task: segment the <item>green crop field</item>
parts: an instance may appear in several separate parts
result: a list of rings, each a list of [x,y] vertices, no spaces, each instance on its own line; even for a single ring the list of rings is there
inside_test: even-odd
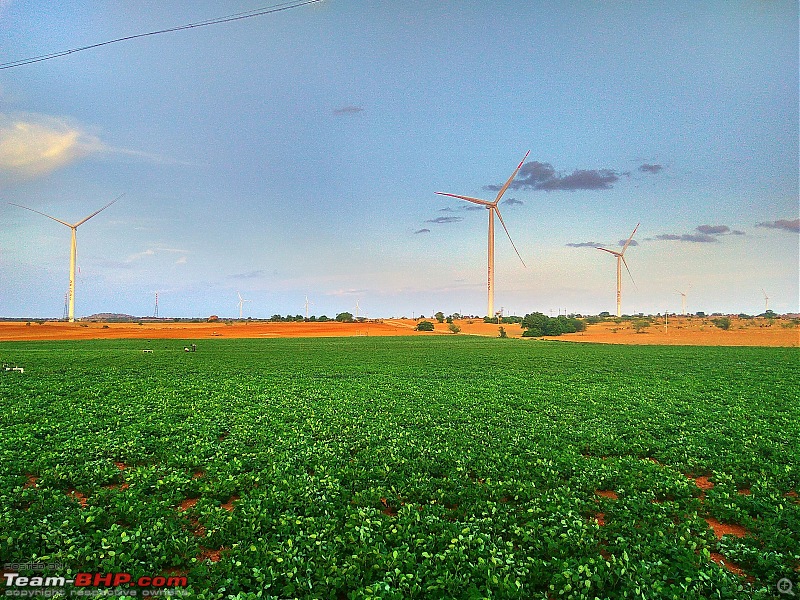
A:
[[[782,578],[800,587],[800,405],[800,363],[797,349],[605,346],[445,336],[439,337],[200,341],[196,352],[183,352],[184,342],[126,340],[0,344],[0,360],[24,366],[24,373],[0,370],[0,563],[48,562],[62,566],[56,574],[128,572],[134,576],[186,575],[191,598],[773,598]],[[734,533],[718,538],[709,523],[731,524]],[[721,556],[741,575],[713,561]]]

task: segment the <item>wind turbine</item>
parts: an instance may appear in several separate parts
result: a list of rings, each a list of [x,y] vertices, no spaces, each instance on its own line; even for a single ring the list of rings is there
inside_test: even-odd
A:
[[[124,193],[98,210],[74,224],[71,224],[31,208],[13,203],[9,204],[31,211],[46,217],[70,228],[71,232],[70,276],[69,288],[68,292],[69,296],[69,303],[68,318],[69,322],[74,322],[75,279],[75,271],[77,250],[76,239],[76,231],[78,227],[110,206],[122,198]]]
[[[596,249],[607,252],[615,256],[617,260],[616,273],[617,292],[616,299],[617,312],[616,316],[621,317],[621,283],[622,279],[621,274],[621,267],[624,262],[627,271],[633,282],[633,279],[627,264],[624,258],[624,254],[631,242],[640,223],[638,222],[631,235],[624,244],[622,249],[620,252],[600,247]]]
[[[510,177],[500,189],[494,201],[492,202],[472,197],[440,192],[435,192],[436,194],[455,198],[463,200],[486,207],[489,212],[488,225],[488,275],[487,279],[488,295],[488,302],[487,315],[494,318],[494,220],[494,216],[496,212],[498,218],[523,266],[526,266],[511,238],[498,207],[498,203],[519,171],[530,152],[529,150]]]
[[[242,317],[243,305],[246,302],[250,302],[250,300],[243,299],[240,293],[237,290],[237,294],[239,299],[238,305],[239,309],[239,318],[241,321]]]
[[[682,311],[682,315],[686,316],[686,301],[687,293],[676,289],[675,291],[681,295]]]
[[[769,310],[768,306],[769,300],[770,299],[762,287],[762,294],[764,295],[765,303],[765,313]]]
[[[313,302],[309,300],[307,296],[305,296],[305,319],[308,320],[309,318],[309,306],[314,304]]]

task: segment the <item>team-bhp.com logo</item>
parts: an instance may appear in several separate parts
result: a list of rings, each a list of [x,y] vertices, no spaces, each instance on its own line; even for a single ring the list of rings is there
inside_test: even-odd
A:
[[[182,595],[187,585],[187,576],[143,576],[135,579],[128,573],[77,573],[73,578],[67,579],[62,576],[20,576],[19,573],[7,572],[3,574],[5,586],[4,596],[21,597],[49,597],[67,593],[71,596],[132,596],[153,597]],[[112,591],[104,588],[117,588]],[[72,587],[67,591],[68,586]]]

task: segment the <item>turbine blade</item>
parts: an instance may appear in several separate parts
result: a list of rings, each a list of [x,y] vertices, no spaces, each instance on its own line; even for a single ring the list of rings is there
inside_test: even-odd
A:
[[[473,203],[487,206],[491,206],[492,203],[484,200],[466,196],[440,192],[435,192],[435,194],[446,196],[468,201]]]
[[[74,226],[70,224],[54,217],[28,207],[13,203],[8,203],[8,204],[22,208],[36,213],[51,219],[59,223],[71,228]]]
[[[640,223],[637,223],[637,224],[633,231],[631,235],[625,243],[621,252],[621,254],[624,254],[625,250],[627,249],[633,238]]]
[[[596,249],[607,252],[615,256],[621,256],[621,253],[615,251],[600,247],[596,247]]]
[[[623,255],[621,253],[619,256],[622,260],[625,266],[631,280],[633,284],[637,291],[638,291],[638,287],[635,282],[630,271],[626,261]]]
[[[522,258],[515,245],[505,224],[498,208],[495,205],[492,209],[495,211],[512,245],[518,257],[522,263],[525,268],[527,268],[527,266]]]
[[[516,176],[521,168],[524,162],[527,158],[530,152],[530,149],[523,158],[519,164],[516,169],[499,191],[495,200],[493,204],[496,206],[501,198]]]
[[[74,227],[77,227],[84,223],[113,204],[123,197],[125,194],[123,193],[115,199],[104,206],[75,224]]]

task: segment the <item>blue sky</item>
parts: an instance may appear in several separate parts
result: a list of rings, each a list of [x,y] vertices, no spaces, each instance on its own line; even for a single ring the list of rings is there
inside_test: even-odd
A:
[[[500,209],[527,267],[523,267],[501,229],[497,230],[495,307],[519,314],[535,311],[594,313],[615,310],[615,259],[586,243],[614,246],[642,222],[626,257],[635,281],[623,281],[623,313],[680,311],[680,290],[687,291],[688,311],[762,313],[765,289],[775,312],[798,312],[798,5],[795,1],[687,2],[324,1],[312,5],[226,24],[146,37],[0,72],[0,316],[61,316],[68,282],[69,228],[5,202],[21,204],[74,223],[123,193],[124,198],[79,228],[76,315],[109,312],[151,315],[157,290],[160,316],[237,316],[240,291],[247,315],[303,314],[306,295],[313,313],[332,315],[360,307],[370,318],[456,312],[483,315],[486,305],[486,211],[433,193],[441,191],[490,199],[529,149],[530,155]],[[149,2],[66,0],[45,10],[35,0],[0,0],[0,56],[10,61],[268,6],[247,0]]]

